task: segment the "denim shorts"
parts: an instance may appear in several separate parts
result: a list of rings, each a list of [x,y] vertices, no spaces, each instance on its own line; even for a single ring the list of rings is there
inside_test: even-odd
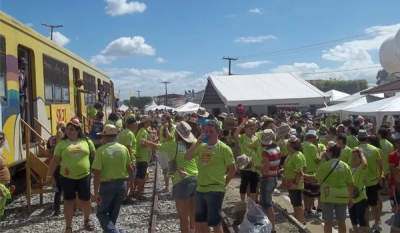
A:
[[[209,192],[205,193],[197,192],[196,195],[195,217],[195,221],[201,223],[207,222],[209,227],[214,227],[222,225],[222,217],[221,215],[223,202],[225,193],[223,192]]]
[[[274,189],[278,186],[276,185],[278,184],[277,177],[270,177],[266,178],[262,177],[260,180],[260,203],[263,208],[264,209],[268,209],[272,207],[273,205],[272,196]]]
[[[321,203],[322,207],[322,216],[323,220],[328,221],[332,221],[336,219],[336,220],[341,221],[345,221],[347,217],[346,212],[348,205],[347,203],[342,203],[336,204],[338,203],[331,203],[323,202]]]
[[[197,181],[197,177],[191,177],[184,179],[178,183],[173,186],[172,195],[174,200],[186,200],[196,195]]]
[[[146,177],[147,170],[148,166],[148,162],[137,162],[136,165],[136,178],[144,180]]]

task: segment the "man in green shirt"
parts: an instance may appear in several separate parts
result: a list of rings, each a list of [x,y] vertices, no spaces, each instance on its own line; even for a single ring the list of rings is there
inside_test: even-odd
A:
[[[102,132],[100,134],[105,144],[97,149],[95,158],[92,166],[94,173],[94,187],[95,199],[98,206],[96,215],[104,232],[117,232],[116,226],[116,222],[126,191],[128,178],[132,178],[133,173],[131,156],[127,148],[123,145],[116,142],[116,138],[120,131],[113,125],[105,125]]]

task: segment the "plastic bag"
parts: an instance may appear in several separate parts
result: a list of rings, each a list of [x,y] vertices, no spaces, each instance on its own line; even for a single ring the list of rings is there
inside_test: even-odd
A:
[[[246,214],[245,215],[242,223],[239,227],[239,233],[271,233],[272,229],[272,225],[268,218],[264,213],[261,207],[262,206],[257,205],[252,199],[248,198],[246,202],[247,204]]]

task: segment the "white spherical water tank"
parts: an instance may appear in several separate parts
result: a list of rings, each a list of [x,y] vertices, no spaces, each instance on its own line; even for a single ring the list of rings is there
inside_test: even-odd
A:
[[[397,57],[396,54],[394,42],[394,36],[392,36],[388,38],[382,43],[379,53],[380,62],[383,68],[390,74],[395,74],[398,78],[400,75],[400,58]]]
[[[399,58],[400,60],[400,29],[399,29],[396,34],[394,40],[394,45],[397,58]]]

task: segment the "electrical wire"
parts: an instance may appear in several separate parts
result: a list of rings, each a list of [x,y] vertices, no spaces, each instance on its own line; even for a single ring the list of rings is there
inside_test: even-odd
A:
[[[306,75],[323,74],[333,73],[344,72],[352,71],[363,70],[379,68],[382,68],[382,66],[372,66],[370,67],[365,67],[350,69],[337,70],[327,71],[318,72],[308,73],[295,73],[298,75]]]

